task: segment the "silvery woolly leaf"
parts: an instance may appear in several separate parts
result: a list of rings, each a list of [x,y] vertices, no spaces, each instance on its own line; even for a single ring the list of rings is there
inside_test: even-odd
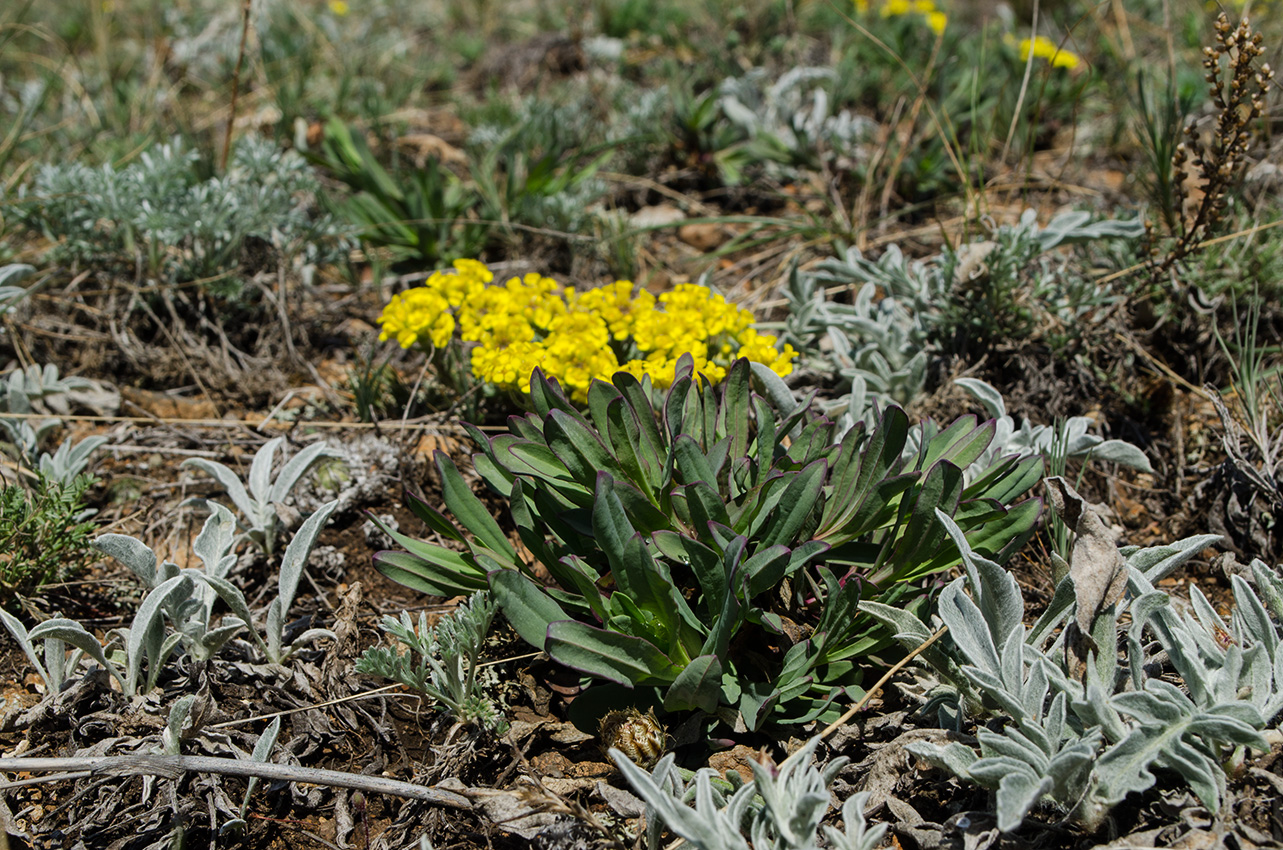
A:
[[[267,501],[271,503],[282,502],[290,495],[300,479],[312,465],[325,457],[342,457],[342,453],[321,443],[313,443],[295,454],[282,468],[271,488]]]
[[[257,451],[251,465],[248,477],[248,487],[249,493],[257,503],[264,504],[274,500],[270,498],[271,492],[271,472],[276,452],[279,447],[284,441],[284,437],[277,437],[269,440]]]
[[[3,609],[0,609],[0,619],[6,627],[32,663],[41,679],[52,688],[52,681],[40,659],[25,627],[18,619]]]
[[[130,626],[126,647],[126,655],[128,667],[128,682],[127,693],[132,696],[137,687],[144,657],[149,665],[148,678],[152,682],[165,659],[159,655],[164,638],[164,610],[171,605],[176,605],[193,592],[192,578],[185,574],[180,574],[163,582],[147,594],[140,605]]]
[[[1283,580],[1261,560],[1255,558],[1250,566],[1260,598],[1265,605],[1278,619],[1283,620]]]
[[[1016,771],[1003,776],[999,784],[996,796],[997,824],[1000,831],[1009,832],[1018,828],[1031,808],[1043,797],[1051,791],[1055,781],[1049,776],[1037,777],[1021,771]]]
[[[1259,713],[1248,703],[1232,703],[1202,712],[1175,686],[1160,680],[1149,680],[1145,692],[1129,692],[1115,696],[1112,701],[1120,710],[1137,718],[1138,722],[1126,737],[1105,752],[1097,763],[1098,787],[1093,793],[1107,804],[1117,803],[1130,792],[1146,790],[1155,783],[1152,766],[1159,765],[1177,770],[1187,781],[1204,804],[1214,811],[1219,805],[1219,790],[1224,784],[1224,776],[1218,760],[1207,753],[1218,753],[1222,747],[1242,745],[1268,751],[1268,744],[1256,729],[1264,723]]]
[[[949,584],[941,594],[939,602],[939,616],[949,628],[950,637],[963,655],[974,667],[996,678],[1001,678],[1001,664],[997,648],[984,617],[979,608],[964,592],[964,578],[958,578]]]
[[[979,758],[971,748],[955,740],[943,746],[929,742],[919,741],[910,743],[905,746],[906,751],[955,776],[966,777],[970,775],[970,768]]]
[[[122,676],[118,668],[107,659],[101,645],[96,638],[75,621],[63,618],[53,618],[37,625],[27,634],[33,645],[36,640],[52,637],[81,650],[95,661],[117,680],[126,696],[132,696],[133,692],[127,685],[126,679]]]
[[[231,610],[233,615],[247,624],[252,622],[252,616],[243,593],[240,589],[223,578],[192,570],[191,573],[195,578],[208,584],[228,606]],[[271,658],[271,654],[266,643],[256,630],[250,628],[250,635],[262,651]]]
[[[1220,535],[1207,534],[1194,536],[1168,545],[1144,548],[1136,547],[1122,547],[1120,551],[1130,567],[1139,571],[1150,585],[1155,584],[1183,563],[1197,556],[1203,550],[1224,540]],[[1133,588],[1133,591],[1146,592],[1153,589],[1152,586],[1145,588]]]
[[[994,419],[1001,419],[1006,416],[1005,403],[1002,394],[995,388],[983,380],[972,378],[958,378],[953,381],[973,395],[985,408]]]
[[[864,809],[871,795],[870,791],[861,791],[848,797],[842,808],[844,830],[840,832],[829,825],[824,825],[823,830],[831,846],[836,850],[874,850],[879,846],[888,827],[885,823],[869,828],[864,815]]]
[[[331,630],[323,628],[313,628],[305,631],[294,640],[291,647],[297,647],[309,644],[322,639],[337,639],[336,633]]]
[[[1031,766],[1016,758],[1001,756],[978,760],[971,768],[971,777],[984,786],[996,789],[996,805],[999,829],[1004,832],[1012,831],[1019,827],[1030,810],[1045,795],[1052,790],[1055,781],[1049,776],[1041,775]]]
[[[1279,645],[1279,635],[1276,627],[1260,598],[1246,579],[1237,574],[1230,577],[1236,603],[1233,617],[1235,624],[1235,632],[1238,636],[1248,638],[1255,643],[1262,643],[1273,660]]]
[[[197,694],[189,694],[177,699],[170,709],[165,728],[162,732],[162,745],[163,753],[167,755],[179,755],[181,751],[181,732],[192,707],[197,698]]]
[[[1153,470],[1148,458],[1140,448],[1130,443],[1120,440],[1112,439],[1103,441],[1088,450],[1087,454],[1091,460],[1097,460],[1115,463],[1150,474]]]
[[[156,569],[157,557],[153,551],[139,540],[130,536],[119,534],[104,534],[94,539],[91,544],[97,550],[123,563],[150,588],[156,587]]]
[[[224,489],[242,515],[257,527],[262,527],[262,506],[253,499],[236,473],[224,464],[202,458],[188,458],[179,466],[191,466],[212,475]]]
[[[310,554],[322,527],[338,505],[337,499],[321,506],[307,519],[296,533],[287,548],[283,557],[278,581],[279,595],[282,617],[287,614]]]
[[[265,729],[256,742],[250,757],[251,762],[267,763],[272,750],[277,740],[281,724],[281,717],[277,716]],[[248,781],[240,812],[242,819],[247,811],[251,796],[257,784],[257,777],[251,777]]]
[[[636,765],[617,749],[611,748],[609,754],[635,793],[642,798],[671,831],[700,850],[749,850],[749,845],[742,835],[737,821],[727,816],[715,800],[708,769],[699,770],[694,777],[695,803],[693,808],[686,805],[665,788],[660,786],[651,775]],[[660,762],[660,767],[671,767],[673,755],[669,753]]]
[[[235,544],[236,524],[234,516],[225,507],[214,502],[208,502],[211,511],[193,545],[193,552],[202,560],[207,574],[223,577],[235,563],[236,557],[232,550]]]
[[[769,824],[771,831],[784,842],[783,846],[797,848],[813,846],[815,834],[830,802],[830,796],[822,774],[810,764],[820,738],[816,737],[773,769],[754,761],[750,762],[757,793],[764,800],[763,808],[755,819],[758,823]]]
[[[957,547],[966,570],[968,582],[977,606],[990,633],[992,642],[996,645],[1005,640],[1012,630],[1023,623],[1024,608],[1022,595],[1013,576],[999,565],[974,553],[964,534],[953,519],[937,507],[935,514]]]
[[[907,649],[912,650],[924,643],[931,637],[932,631],[928,626],[912,614],[899,607],[862,599],[858,604],[858,610],[869,615],[892,631],[892,637]],[[921,653],[920,657],[940,673],[945,674],[951,670],[956,671],[956,666],[951,661],[939,645],[932,645]]]
[[[202,631],[196,635],[196,640],[188,645],[189,651],[195,660],[204,661],[211,659],[240,631],[245,628],[246,624],[238,618],[229,616],[223,618],[218,627]]]

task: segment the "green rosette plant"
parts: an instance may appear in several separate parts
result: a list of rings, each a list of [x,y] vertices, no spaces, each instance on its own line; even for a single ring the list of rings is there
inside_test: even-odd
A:
[[[414,497],[408,503],[429,528],[464,551],[385,530],[405,549],[375,556],[382,573],[424,593],[451,596],[488,588],[519,635],[563,665],[626,687],[658,687],[670,712],[697,708],[756,729],[768,722],[798,722],[835,715],[834,697],[857,693],[857,659],[890,643],[891,633],[856,611],[861,599],[918,608],[928,600],[925,578],[959,562],[958,551],[934,512],[938,509],[958,523],[972,549],[1001,562],[1030,538],[1040,515],[1040,501],[1023,497],[1043,472],[1041,457],[1000,461],[968,485],[961,471],[986,450],[996,427],[965,416],[941,431],[930,424],[917,452],[904,452],[911,426],[903,410],[890,406],[871,430],[861,423],[836,440],[837,426],[803,404],[783,412],[753,390],[754,369],[747,360],[736,361],[719,389],[695,373],[687,357],[670,388],[654,404],[652,387],[626,373],[592,384],[584,413],[537,370],[531,381],[532,414],[509,418],[510,432],[490,438],[469,428],[482,451],[473,457],[476,472],[506,503],[522,554],[443,452],[435,455],[449,517]],[[774,398],[786,396],[760,372]]]

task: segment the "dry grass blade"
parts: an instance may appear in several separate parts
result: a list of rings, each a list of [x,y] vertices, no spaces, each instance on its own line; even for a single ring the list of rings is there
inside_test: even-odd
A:
[[[414,799],[453,809],[471,810],[471,802],[458,793],[380,777],[367,776],[338,771],[252,761],[247,759],[229,759],[200,756],[130,755],[124,756],[50,758],[0,758],[0,771],[59,772],[49,781],[64,778],[61,774],[86,771],[101,775],[150,775],[176,779],[186,772],[210,773],[275,781],[300,782]]]

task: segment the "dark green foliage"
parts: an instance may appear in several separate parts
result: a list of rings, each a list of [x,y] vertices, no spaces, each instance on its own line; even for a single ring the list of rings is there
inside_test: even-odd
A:
[[[443,265],[454,259],[477,257],[487,241],[488,226],[476,220],[475,212],[481,203],[480,196],[432,158],[422,168],[399,171],[394,176],[381,165],[362,136],[335,118],[327,124],[319,153],[310,154],[310,159],[356,191],[354,195],[337,204],[337,212],[360,229],[360,237],[365,246],[386,249],[394,263],[413,261],[418,267]]]
[[[750,728],[830,715],[834,698],[858,683],[857,660],[889,642],[890,635],[854,611],[860,599],[876,599],[916,608],[926,601],[921,579],[956,564],[959,555],[933,512],[938,507],[957,521],[974,547],[1001,561],[1028,539],[1039,517],[1039,502],[1019,499],[1041,474],[1041,458],[1001,462],[968,486],[961,472],[988,447],[995,426],[966,416],[940,432],[929,422],[918,450],[904,452],[911,428],[902,410],[890,407],[871,431],[861,423],[838,440],[835,425],[805,407],[780,412],[752,390],[750,363],[740,360],[717,391],[686,364],[658,407],[645,386],[624,373],[591,388],[586,415],[569,402],[557,385],[536,372],[530,394],[536,413],[510,419],[510,433],[490,438],[472,430],[483,451],[474,457],[475,468],[491,489],[506,500],[520,541],[555,584],[545,586],[444,453],[435,458],[451,520],[416,498],[409,505],[438,535],[467,547],[464,552],[394,534],[407,551],[383,553],[375,560],[383,573],[423,592],[449,596],[489,587],[518,634],[565,665],[622,685],[661,687],[666,709],[736,710]]]

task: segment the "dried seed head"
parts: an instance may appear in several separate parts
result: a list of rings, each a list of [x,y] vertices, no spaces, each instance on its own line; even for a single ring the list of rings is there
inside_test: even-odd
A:
[[[667,739],[666,731],[655,715],[653,709],[644,714],[634,708],[620,711],[611,711],[602,718],[599,729],[603,750],[607,751],[612,747],[620,750],[639,766],[649,770],[658,762],[666,749]]]

